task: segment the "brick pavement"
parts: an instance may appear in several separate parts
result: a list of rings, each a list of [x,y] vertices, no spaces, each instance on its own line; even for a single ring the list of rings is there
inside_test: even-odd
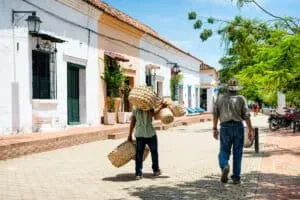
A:
[[[115,125],[102,125],[95,127],[82,127],[72,128],[61,131],[52,132],[48,133],[39,133],[21,134],[9,136],[0,136],[0,160],[8,159],[39,152],[41,152],[58,149],[71,146],[95,141],[109,139],[117,139],[122,138],[127,136],[129,128],[129,124],[117,124]],[[212,115],[208,113],[194,116],[186,116],[178,118],[175,118],[174,122],[168,125],[161,124],[161,121],[155,121],[154,124],[157,130],[164,130],[174,126],[178,126],[183,124],[187,125],[188,124],[197,123],[206,121],[210,121],[212,119]]]
[[[299,136],[277,134],[273,135],[266,134],[266,117],[260,116],[254,118],[253,123],[260,128],[261,155],[257,156],[252,148],[244,150],[242,185],[221,184],[219,180],[220,174],[217,162],[218,142],[213,139],[211,133],[211,123],[206,122],[189,126],[181,126],[158,132],[160,164],[164,175],[154,179],[151,174],[151,159],[147,159],[144,164],[144,180],[134,181],[134,161],[120,168],[111,167],[106,155],[124,139],[98,141],[62,149],[29,155],[13,159],[0,161],[0,199],[9,200],[42,200],[46,199],[65,200],[72,199],[85,200],[96,199],[100,200],[111,199],[116,200],[127,199],[131,200],[140,199],[238,199],[297,199],[296,192],[298,182],[292,182],[299,173],[298,162],[295,158],[299,156],[298,141]],[[273,168],[278,170],[270,170],[270,159],[280,155],[280,159],[273,160]],[[277,143],[280,143],[280,149],[274,149]],[[281,183],[279,185],[271,186],[275,182]],[[288,140],[283,143],[281,137]],[[287,197],[288,193],[293,194]]]
[[[257,199],[274,199],[279,200],[296,199],[300,199],[300,133],[293,134],[291,130],[283,130],[285,129],[274,132],[269,132],[266,137],[264,147],[264,151],[262,155],[262,161],[260,171],[261,175],[259,185],[260,189],[257,194]]]
[[[254,149],[245,149],[246,153],[243,162],[243,185],[235,186],[231,184],[224,185],[219,182],[220,171],[217,163],[218,141],[214,140],[211,133],[211,121],[187,126],[181,126],[159,131],[159,147],[160,165],[163,171],[163,175],[154,179],[151,174],[151,159],[147,159],[144,164],[144,180],[134,181],[134,161],[120,168],[114,168],[107,159],[107,154],[125,139],[99,141],[41,153],[29,155],[13,159],[0,161],[0,200],[42,200],[46,199],[65,200],[88,200],[93,199],[102,200],[111,199],[115,200],[126,199],[132,200],[139,199],[253,199],[257,188],[258,173],[261,157],[250,156]]]

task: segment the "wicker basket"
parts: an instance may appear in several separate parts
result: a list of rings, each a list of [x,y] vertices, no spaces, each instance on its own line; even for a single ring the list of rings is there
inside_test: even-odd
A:
[[[113,151],[108,154],[108,158],[112,164],[114,166],[118,168],[128,163],[131,159],[135,159],[136,153],[136,142],[134,141],[131,142],[126,140],[126,141],[122,143],[118,146]],[[143,159],[144,160],[146,159],[149,154],[149,149],[150,148],[146,147],[144,152]]]
[[[168,107],[172,112],[175,118],[176,117],[180,117],[185,115],[185,110],[184,106],[177,104],[169,104]]]
[[[133,88],[130,93],[128,98],[131,104],[144,111],[147,111],[154,108],[157,104],[158,99],[157,96],[151,87],[145,86],[141,86],[139,87]]]
[[[173,122],[174,121],[174,117],[170,109],[168,108],[163,108],[159,113],[159,117],[162,123],[165,124],[169,124]]]
[[[248,129],[245,129],[244,134],[244,148],[249,148],[253,145],[253,140],[251,141],[250,139],[249,141],[248,134]]]
[[[148,157],[150,150],[148,146],[146,145],[144,150],[143,157],[143,161]],[[135,155],[132,159],[132,160],[136,160],[136,156]],[[136,145],[136,141],[133,141],[133,144]]]

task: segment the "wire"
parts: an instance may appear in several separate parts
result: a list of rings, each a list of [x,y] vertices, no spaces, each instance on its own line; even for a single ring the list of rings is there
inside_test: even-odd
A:
[[[52,16],[60,20],[78,27],[82,29],[86,30],[95,34],[101,37],[103,37],[113,41],[116,41],[127,45],[133,48],[135,48],[141,50],[145,52],[153,55],[160,58],[168,63],[168,62],[172,62],[169,59],[154,52],[144,48],[139,47],[122,40],[108,36],[104,34],[98,32],[94,30],[76,23],[60,16],[45,9],[27,0],[24,0],[22,1],[46,13],[51,16]],[[179,65],[180,67],[189,71],[200,73],[199,71],[180,65]]]

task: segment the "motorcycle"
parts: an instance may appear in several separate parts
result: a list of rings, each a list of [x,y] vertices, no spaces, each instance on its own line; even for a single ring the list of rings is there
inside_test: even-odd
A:
[[[280,128],[293,128],[294,124],[294,114],[291,110],[287,110],[286,109],[285,114],[281,114],[275,113],[277,114],[271,114],[268,120],[269,124],[269,130],[274,131],[278,130]]]

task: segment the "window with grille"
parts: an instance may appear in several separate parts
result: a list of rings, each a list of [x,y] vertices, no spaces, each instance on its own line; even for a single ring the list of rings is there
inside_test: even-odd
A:
[[[56,99],[56,68],[55,55],[56,54],[47,52],[34,50],[32,52],[32,98],[35,99]]]

